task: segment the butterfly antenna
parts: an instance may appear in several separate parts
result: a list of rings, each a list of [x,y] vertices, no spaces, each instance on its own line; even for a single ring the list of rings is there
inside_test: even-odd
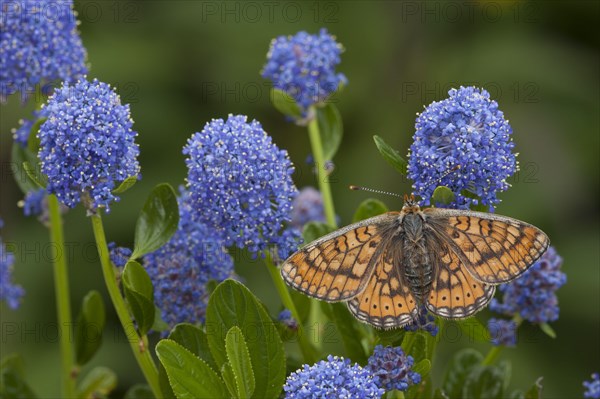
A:
[[[393,193],[380,190],[377,190],[360,186],[350,185],[349,188],[350,190],[361,191],[366,191],[375,193],[379,194],[383,194],[398,197],[403,197],[399,194]]]
[[[462,167],[459,165],[455,165],[455,166],[448,170],[441,176],[430,183],[427,187],[428,187],[435,184],[436,186],[446,177],[457,170],[458,170]]]

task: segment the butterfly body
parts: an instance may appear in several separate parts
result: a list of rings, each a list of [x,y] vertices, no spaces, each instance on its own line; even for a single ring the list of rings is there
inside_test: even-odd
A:
[[[282,276],[289,285],[310,296],[330,302],[347,301],[348,307],[355,317],[378,328],[400,327],[414,322],[422,305],[437,316],[454,319],[465,318],[482,309],[492,298],[497,284],[507,282],[519,276],[539,258],[549,245],[548,237],[536,227],[508,217],[478,212],[433,208],[422,209],[411,199],[406,199],[401,212],[390,212],[344,227],[308,244],[285,261],[281,269]]]

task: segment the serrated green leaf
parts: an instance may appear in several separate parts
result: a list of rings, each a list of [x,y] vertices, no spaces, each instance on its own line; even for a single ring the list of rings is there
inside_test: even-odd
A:
[[[208,364],[174,341],[167,339],[163,339],[156,345],[156,352],[167,373],[171,387],[178,399],[215,398],[228,398],[228,393],[223,381]]]
[[[367,356],[361,343],[362,335],[361,331],[357,327],[356,320],[349,311],[347,307],[344,303],[333,303],[321,302],[323,307],[330,308],[327,312],[329,318],[334,322],[337,332],[342,339],[342,342],[346,355],[354,361],[361,365],[365,365],[367,362]]]
[[[342,141],[343,133],[343,125],[341,116],[336,106],[331,103],[329,103],[324,106],[317,108],[317,119],[323,150],[323,156],[325,161],[332,161]]]
[[[302,115],[301,109],[293,98],[283,91],[278,89],[271,89],[271,99],[274,106],[277,110],[287,116],[295,118],[300,118]]]
[[[102,333],[105,323],[105,309],[102,297],[98,291],[92,290],[83,298],[81,309],[77,319],[77,323],[75,331],[75,343],[76,363],[81,366],[87,363],[94,355],[100,347],[102,343]]]
[[[179,213],[177,199],[175,192],[169,184],[164,183],[156,186],[149,195],[141,211],[136,224],[134,250],[131,259],[136,259],[159,248],[170,240],[177,228],[179,220]]]
[[[547,323],[543,323],[539,324],[540,329],[545,333],[545,334],[554,339],[556,339],[557,336],[553,328]]]
[[[105,367],[96,367],[86,374],[82,381],[80,383],[77,389],[77,395],[79,399],[92,399],[108,395],[117,385],[117,376],[113,371]]]
[[[157,366],[158,370],[158,374],[159,384],[162,396],[162,399],[177,399],[172,389],[165,369],[163,365],[159,362]]]
[[[496,366],[479,366],[474,367],[467,377],[464,384],[461,397],[467,399],[502,399],[504,396],[504,382],[505,376],[503,370]]]
[[[275,398],[280,394],[285,378],[285,355],[282,342],[276,328],[268,314],[255,296],[244,286],[238,282],[230,279],[220,283],[210,297],[206,315],[206,333],[213,358],[220,367],[227,361],[227,356],[224,337],[231,327],[238,326],[245,336],[255,378],[254,398]]]
[[[207,338],[205,332],[198,327],[188,323],[181,323],[176,325],[172,332],[169,334],[168,338],[176,342],[206,362],[213,370],[218,371],[219,369],[210,351]]]
[[[380,136],[374,135],[373,138],[378,150],[385,160],[398,171],[401,175],[406,175],[408,165],[406,161],[400,156],[399,152],[395,150],[384,141]]]
[[[136,384],[127,390],[123,398],[124,399],[156,399],[151,389],[148,385],[144,384]]]
[[[115,194],[119,194],[123,193],[132,187],[136,184],[138,180],[138,176],[134,176],[130,176],[123,181],[116,189],[115,189],[111,191]]]
[[[222,365],[221,370],[221,376],[224,381],[226,386],[229,391],[232,398],[238,398],[238,394],[236,386],[235,378],[230,364],[226,362]]]
[[[27,142],[27,146],[28,150],[32,152],[33,154],[37,154],[39,150],[40,144],[40,140],[37,136],[40,126],[45,122],[47,118],[39,118],[32,126],[30,130]]]
[[[542,390],[543,388],[542,383],[543,377],[539,377],[530,389],[524,394],[524,398],[527,399],[542,399]]]
[[[466,348],[456,353],[449,365],[446,372],[442,386],[442,389],[449,398],[462,398],[463,392],[463,386],[467,378],[474,368],[478,366],[483,359],[483,357],[480,352],[470,348]]]
[[[255,388],[255,380],[247,345],[243,334],[238,326],[233,326],[227,333],[225,341],[225,346],[227,355],[228,363],[231,367],[235,380],[239,399],[247,399],[251,397]]]
[[[304,225],[303,232],[302,232],[304,243],[307,244],[333,231],[334,229],[326,223],[312,221]]]
[[[31,162],[34,158],[32,154],[15,141],[12,146],[11,161],[11,171],[13,174],[14,179],[21,191],[25,194],[29,192],[38,190],[40,187],[29,178],[23,167],[23,163],[27,161]]]
[[[414,371],[420,374],[423,380],[427,375],[428,375],[431,369],[431,361],[428,359],[424,359],[419,362],[413,367],[413,371]]]
[[[26,174],[33,183],[37,186],[36,190],[40,188],[45,188],[46,186],[43,182],[42,176],[40,171],[33,165],[28,161],[24,161],[22,165],[24,170]]]
[[[399,346],[407,331],[403,328],[394,328],[396,329],[379,330],[375,330],[378,339],[378,343],[384,346]]]
[[[382,201],[375,199],[370,198],[363,201],[358,207],[353,217],[353,223],[354,223],[388,212],[388,208]]]
[[[438,204],[447,205],[453,202],[455,198],[455,196],[451,189],[445,186],[438,186],[434,191],[432,197],[432,203],[437,205]]]
[[[3,358],[0,364],[0,397],[8,399],[33,399],[37,397],[25,381],[24,368],[24,363],[22,358],[18,353],[13,353]]]
[[[447,320],[446,322],[448,325],[455,324],[459,327],[464,334],[470,338],[470,342],[489,342],[489,340],[487,328],[480,320],[475,317],[471,317],[463,320]]]
[[[154,322],[155,312],[155,306],[153,300],[153,288],[151,280],[145,268],[135,261],[128,261],[122,273],[122,283],[125,296],[135,319],[138,325],[138,330],[142,336],[146,334],[152,326]]]

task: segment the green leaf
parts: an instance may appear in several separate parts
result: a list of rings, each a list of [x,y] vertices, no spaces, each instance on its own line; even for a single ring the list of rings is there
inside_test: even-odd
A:
[[[40,140],[37,136],[40,126],[45,122],[47,118],[39,118],[32,126],[30,130],[27,142],[27,147],[30,152],[34,154],[38,153],[40,145]]]
[[[271,95],[272,103],[277,110],[287,116],[292,117],[296,119],[302,117],[301,109],[294,99],[285,92],[281,90],[277,89],[271,89]]]
[[[443,392],[450,398],[462,398],[463,394],[463,386],[467,378],[474,368],[478,366],[483,359],[483,357],[480,352],[470,348],[466,348],[456,353],[447,369],[442,386]]]
[[[502,399],[504,396],[504,386],[505,376],[503,370],[495,366],[476,366],[471,372],[466,379],[463,387],[462,398],[469,399]]]
[[[119,194],[122,193],[126,191],[135,185],[138,180],[138,176],[136,175],[134,176],[129,176],[115,189],[111,191],[115,194]]]
[[[13,353],[3,358],[0,364],[0,397],[8,399],[33,399],[37,397],[25,381],[24,370],[24,363],[22,358],[18,353]]]
[[[379,330],[375,330],[378,338],[379,343],[384,346],[399,346],[406,332],[405,328],[393,328],[395,329]]]
[[[413,371],[414,371],[420,374],[423,380],[427,375],[428,375],[431,369],[431,361],[428,359],[423,359],[413,367]]]
[[[230,394],[233,398],[238,398],[238,393],[237,391],[235,379],[232,368],[230,364],[226,362],[222,365],[221,370],[221,376],[223,379],[228,390],[229,390]]]
[[[317,119],[323,150],[323,156],[325,161],[332,161],[342,141],[343,133],[343,125],[341,116],[336,106],[331,103],[329,103],[324,106],[317,108]]]
[[[538,325],[540,326],[540,328],[545,334],[554,339],[556,339],[557,336],[553,328],[547,323],[542,323]]]
[[[388,212],[388,208],[382,201],[375,199],[370,198],[363,201],[359,206],[354,214],[353,219],[353,223],[354,223]]]
[[[219,369],[210,351],[206,334],[198,327],[188,323],[179,323],[175,327],[168,337],[170,339],[176,342],[206,362],[213,370],[218,371]]]
[[[438,204],[448,205],[454,201],[455,196],[451,189],[445,186],[438,186],[434,191],[432,197],[432,203],[437,205]]]
[[[151,326],[152,331],[158,332],[162,332],[170,330],[170,326],[163,320],[160,309],[155,305],[155,314],[154,321],[152,327]]]
[[[44,188],[47,186],[44,182],[43,176],[40,170],[35,166],[39,166],[36,164],[32,164],[28,161],[24,161],[22,165],[25,172],[31,181],[37,186],[36,189],[37,190],[40,188]]]
[[[346,354],[349,358],[361,365],[365,365],[367,362],[367,356],[361,342],[362,336],[361,332],[357,327],[356,321],[344,303],[333,303],[321,302],[323,307],[327,307],[331,310],[327,312],[329,318],[334,322],[338,332],[342,339],[343,346]]]
[[[223,382],[213,369],[205,362],[174,341],[167,339],[163,339],[156,345],[156,352],[167,373],[171,387],[178,399],[212,398],[228,398],[227,390]]]
[[[489,337],[488,333],[487,328],[480,320],[475,317],[471,317],[463,320],[447,320],[444,322],[450,325],[454,324],[458,326],[465,335],[469,337],[471,343],[476,342],[489,342]]]
[[[527,399],[542,399],[542,387],[543,389],[542,383],[543,377],[539,377],[531,388],[525,393],[524,398]]]
[[[156,186],[150,194],[145,203],[141,211],[136,224],[134,249],[131,259],[136,259],[159,248],[169,240],[176,230],[178,225],[179,217],[177,198],[175,192],[172,187],[168,184],[163,183]]]
[[[255,380],[254,398],[274,398],[279,396],[285,379],[285,355],[282,342],[276,328],[267,312],[255,296],[244,286],[238,282],[230,279],[224,281],[218,286],[210,297],[206,315],[206,334],[211,352],[217,364],[221,367],[227,360],[227,355],[224,338],[231,327],[238,326],[245,335]]]
[[[148,385],[144,384],[136,384],[127,390],[123,398],[124,399],[155,399],[154,395],[152,391]]]
[[[172,389],[165,369],[163,365],[159,362],[157,366],[158,370],[158,374],[159,384],[163,399],[177,399]]]
[[[408,165],[406,161],[400,156],[399,152],[395,150],[384,141],[380,136],[374,135],[373,138],[377,147],[377,148],[385,160],[397,170],[400,174],[405,175],[407,174],[407,169]]]
[[[307,244],[333,231],[334,229],[326,223],[312,221],[304,225],[303,232],[302,232],[304,243]]]
[[[92,290],[83,298],[81,309],[77,319],[77,323],[75,333],[75,341],[76,363],[81,366],[85,364],[91,359],[102,344],[102,333],[105,323],[105,309],[102,297],[98,291]]]
[[[146,334],[152,326],[154,322],[155,312],[155,307],[153,301],[153,288],[151,280],[144,267],[135,261],[128,261],[123,271],[122,278],[123,291],[132,311],[134,317],[137,322],[139,331],[142,336]]]
[[[113,371],[105,367],[96,367],[87,374],[80,383],[78,387],[78,398],[83,399],[91,399],[108,395],[117,385],[117,376]]]
[[[255,380],[247,345],[243,334],[238,326],[233,326],[227,333],[225,341],[225,345],[228,361],[235,378],[238,396],[241,399],[247,399],[251,397],[255,388]]]
[[[11,160],[11,170],[15,181],[23,193],[25,194],[31,191],[35,191],[39,189],[39,186],[30,179],[23,167],[23,163],[27,161],[31,163],[36,162],[37,158],[28,150],[24,148],[18,143],[14,142],[12,147]]]

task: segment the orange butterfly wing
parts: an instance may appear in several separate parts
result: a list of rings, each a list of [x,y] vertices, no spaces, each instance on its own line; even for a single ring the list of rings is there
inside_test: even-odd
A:
[[[508,282],[518,277],[528,269],[545,251],[549,245],[549,239],[546,234],[536,227],[521,221],[503,216],[478,212],[433,208],[428,208],[423,211],[428,217],[427,222],[442,240],[446,242],[458,256],[468,271],[475,279],[488,284],[498,284]]]
[[[332,302],[348,300],[359,294],[367,285],[375,267],[376,253],[382,251],[381,244],[387,227],[396,217],[397,213],[390,212],[348,226],[333,232],[307,245],[288,258],[281,267],[281,274],[284,280],[294,288],[314,298]]]
[[[400,327],[412,323],[416,315],[417,303],[408,286],[403,280],[400,271],[400,263],[402,259],[400,242],[395,245],[392,240],[385,243],[385,249],[377,258],[375,268],[365,289],[357,296],[347,303],[351,313],[360,321],[373,325],[374,327],[387,329]]]

